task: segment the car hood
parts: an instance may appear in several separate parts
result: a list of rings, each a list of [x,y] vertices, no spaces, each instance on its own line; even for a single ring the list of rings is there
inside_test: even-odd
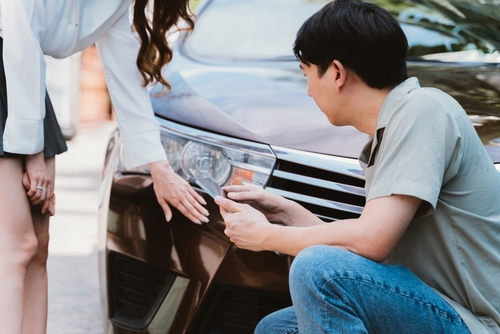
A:
[[[351,158],[357,158],[368,137],[350,126],[342,127],[332,126],[307,93],[307,83],[299,69],[276,69],[252,67],[229,67],[205,66],[168,74],[167,79],[172,88],[169,93],[160,93],[158,86],[151,92],[155,113],[167,119],[187,125],[229,136],[288,148]]]
[[[165,75],[171,86],[170,92],[161,92],[159,84],[153,88],[151,95],[155,113],[161,117],[186,125],[229,136],[287,148],[351,158],[357,158],[369,137],[350,126],[337,127],[330,124],[325,116],[307,94],[307,82],[295,62],[281,67],[207,65],[190,61],[187,65],[179,66],[174,62]],[[500,162],[500,71],[499,67],[421,66],[409,63],[409,74],[417,76],[423,86],[433,86],[448,92],[462,104],[468,113],[483,143],[494,162]]]

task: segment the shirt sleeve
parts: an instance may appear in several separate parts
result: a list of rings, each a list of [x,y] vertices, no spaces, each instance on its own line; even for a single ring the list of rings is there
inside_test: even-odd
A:
[[[43,10],[40,3],[32,0],[0,0],[0,10],[2,23],[3,45],[3,57],[7,86],[7,99],[8,117],[6,121],[3,137],[4,151],[12,153],[25,154],[33,154],[42,151],[44,145],[43,122],[45,115],[45,61],[39,42],[43,38],[44,28],[35,12],[43,16]]]
[[[437,99],[417,92],[410,98],[405,98],[393,115],[385,128],[382,141],[375,160],[373,177],[370,187],[367,192],[367,201],[377,197],[389,196],[394,194],[414,196],[424,201],[424,205],[420,209],[417,216],[430,214],[434,211],[442,185],[450,180],[458,171],[461,158],[461,138],[458,126],[452,113],[447,111],[445,106]]]
[[[161,142],[159,124],[155,119],[148,90],[142,86],[143,79],[136,65],[136,59],[140,45],[138,40],[133,36],[129,19],[128,12],[126,12],[96,44],[103,66],[106,80],[110,93],[124,147],[125,159],[124,164],[126,168],[131,168],[144,165],[153,162],[167,159],[166,154]]]

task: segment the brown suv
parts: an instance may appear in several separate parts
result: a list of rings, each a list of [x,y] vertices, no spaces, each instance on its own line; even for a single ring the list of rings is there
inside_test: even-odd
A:
[[[356,159],[367,138],[353,127],[332,127],[307,94],[307,84],[292,53],[292,43],[299,25],[327,1],[281,0],[208,0],[199,5],[195,32],[176,42],[173,60],[164,73],[173,88],[166,93],[156,86],[151,92],[152,102],[162,129],[162,137],[169,160],[176,171],[192,183],[206,198],[211,222],[198,227],[176,211],[168,224],[155,196],[147,170],[125,170],[121,163],[121,143],[119,133],[115,132],[109,143],[101,187],[99,241],[100,274],[107,333],[251,333],[259,320],[270,312],[290,305],[287,274],[292,258],[269,252],[253,252],[237,249],[224,234],[224,225],[217,206],[193,181],[197,178],[211,178],[222,186],[245,180],[300,203],[325,221],[357,217],[364,207],[364,175]],[[398,17],[410,43],[408,63],[410,75],[418,77],[422,85],[438,87],[454,96],[466,109],[493,161],[500,168],[500,65],[498,25],[492,25],[491,20],[476,13],[473,29],[456,26],[453,15],[445,16],[423,6],[404,6],[402,1],[385,0],[382,4]]]

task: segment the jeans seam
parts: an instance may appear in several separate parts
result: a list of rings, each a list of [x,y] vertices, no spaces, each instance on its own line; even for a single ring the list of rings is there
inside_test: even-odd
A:
[[[449,313],[429,303],[398,292],[391,289],[386,288],[382,285],[372,283],[359,278],[343,277],[336,277],[330,279],[324,283],[320,290],[323,298],[323,302],[326,303],[324,290],[325,290],[327,285],[336,280],[344,280],[357,281],[362,284],[369,285],[383,290],[406,298],[420,303],[424,305],[428,306],[442,314],[447,316],[451,320],[454,322],[459,323],[463,322],[463,319],[457,314],[456,316]]]

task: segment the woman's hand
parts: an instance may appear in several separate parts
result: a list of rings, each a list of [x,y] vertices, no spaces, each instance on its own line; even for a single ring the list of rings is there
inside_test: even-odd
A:
[[[159,203],[164,211],[167,222],[172,218],[172,213],[169,204],[173,206],[189,219],[196,224],[206,223],[209,221],[207,217],[209,213],[202,205],[206,204],[205,200],[192,188],[188,182],[175,173],[167,161],[161,161],[150,163],[150,170],[154,185],[154,189]]]
[[[27,195],[32,205],[36,206],[40,205],[42,214],[43,214],[51,207],[50,213],[53,214],[53,207],[51,206],[51,199],[55,201],[53,194],[52,181],[48,173],[44,159],[43,152],[32,155],[26,155],[24,158],[24,163],[25,171],[22,180],[24,186],[27,191]]]

